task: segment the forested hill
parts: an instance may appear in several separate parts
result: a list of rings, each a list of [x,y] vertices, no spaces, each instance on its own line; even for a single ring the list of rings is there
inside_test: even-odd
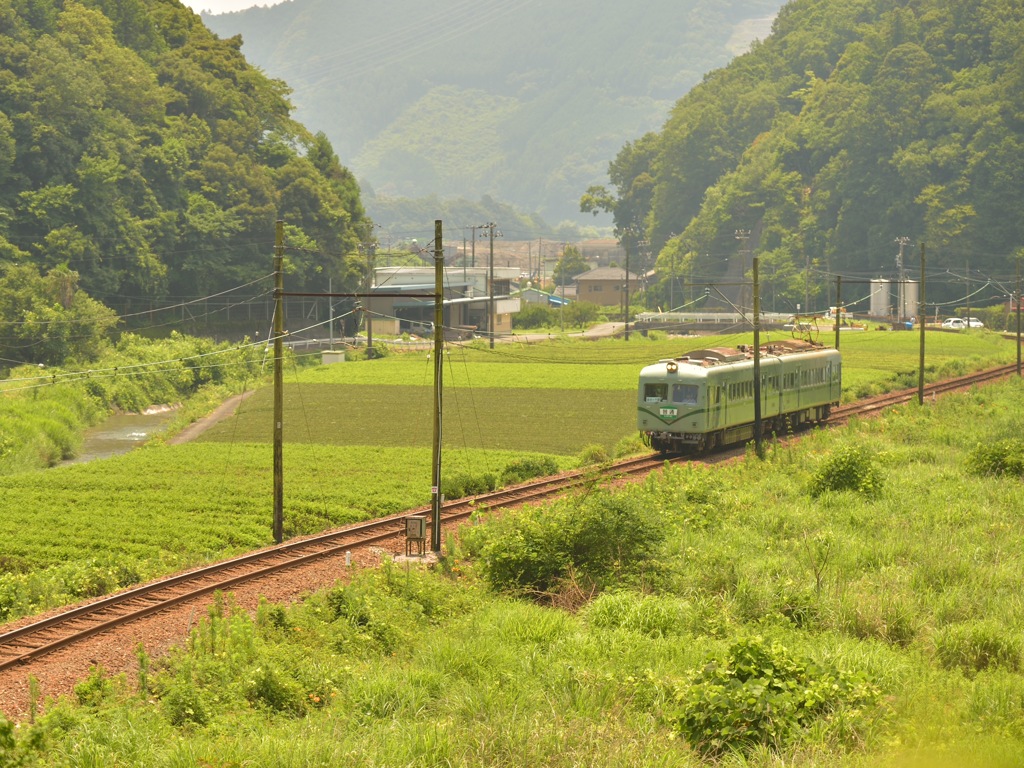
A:
[[[1024,5],[1014,0],[984,0],[968,3],[939,0],[795,0],[783,9],[768,40],[705,80],[677,103],[664,129],[626,144],[612,165],[610,194],[596,188],[582,200],[585,207],[613,208],[620,231],[645,231],[664,268],[674,264],[682,274],[722,275],[726,270],[726,257],[737,254],[736,230],[752,232],[744,247],[761,254],[761,273],[779,304],[794,308],[803,299],[807,264],[813,285],[826,285],[826,271],[872,277],[893,275],[900,236],[914,244],[907,257],[916,266],[920,242],[927,245],[929,271],[945,275],[927,290],[936,300],[975,293],[975,305],[1005,295],[1005,285],[987,285],[988,276],[1013,276],[1012,257],[1024,243]],[[962,280],[968,266],[977,283]]]
[[[322,284],[352,275],[344,259],[367,234],[357,186],[323,136],[314,136],[291,118],[287,86],[264,75],[244,60],[238,39],[220,40],[205,28],[199,17],[174,0],[0,0],[0,277],[31,264],[44,273],[56,269],[67,277],[56,282],[66,287],[77,284],[101,300],[202,296],[263,277],[272,271],[275,219],[285,219],[288,243],[304,248],[289,253],[291,286]],[[25,313],[23,301],[2,308]],[[3,316],[4,326],[24,319]]]
[[[296,115],[308,126],[326,132],[346,164],[380,196],[494,198],[543,215],[548,221],[579,217],[578,198],[585,188],[604,179],[609,161],[626,140],[662,125],[672,103],[711,69],[722,65],[759,35],[764,36],[781,0],[649,0],[630,4],[615,0],[390,0],[374,4],[364,0],[295,0],[277,6],[203,18],[213,30],[227,37],[241,32],[248,59],[295,88]]]

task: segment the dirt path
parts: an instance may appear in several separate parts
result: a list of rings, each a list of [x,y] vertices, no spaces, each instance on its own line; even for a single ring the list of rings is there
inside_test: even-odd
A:
[[[229,398],[208,415],[194,422],[177,434],[167,440],[167,444],[174,445],[185,443],[194,439],[216,423],[234,414],[241,403],[253,394],[256,390],[248,390],[242,393]]]

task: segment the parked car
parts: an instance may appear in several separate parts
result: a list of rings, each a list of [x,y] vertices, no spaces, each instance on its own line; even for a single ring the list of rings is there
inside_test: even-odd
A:
[[[948,318],[942,322],[942,328],[949,329],[963,329],[967,327],[966,322],[961,318]]]
[[[968,326],[971,328],[983,328],[984,326],[982,322],[978,318],[974,317],[967,318]]]

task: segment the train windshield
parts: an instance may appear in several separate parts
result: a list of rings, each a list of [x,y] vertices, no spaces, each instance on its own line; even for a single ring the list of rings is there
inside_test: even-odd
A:
[[[695,405],[698,401],[698,386],[687,384],[674,384],[672,390],[672,401],[676,403]]]
[[[648,383],[644,385],[644,396],[645,402],[660,402],[668,399],[668,385],[665,383]]]

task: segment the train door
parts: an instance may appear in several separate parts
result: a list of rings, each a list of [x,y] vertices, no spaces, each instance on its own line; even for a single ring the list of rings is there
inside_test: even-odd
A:
[[[708,414],[707,427],[708,431],[714,431],[720,429],[723,422],[722,410],[725,406],[723,399],[722,386],[720,385],[709,383],[707,388],[708,404]]]

